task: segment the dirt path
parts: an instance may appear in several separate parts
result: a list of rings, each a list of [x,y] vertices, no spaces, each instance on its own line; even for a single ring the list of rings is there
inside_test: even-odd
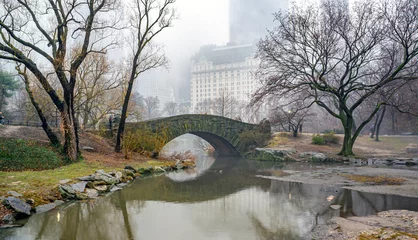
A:
[[[47,141],[48,141],[48,139],[45,133],[42,128],[31,127],[21,126],[10,126],[6,125],[0,127],[0,138],[16,138],[28,140]]]

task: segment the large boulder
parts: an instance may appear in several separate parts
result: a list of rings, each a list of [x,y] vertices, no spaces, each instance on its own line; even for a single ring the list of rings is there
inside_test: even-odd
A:
[[[321,162],[332,161],[333,159],[327,157],[325,154],[316,152],[304,152],[299,154],[299,157],[303,158],[308,159],[313,162]],[[349,160],[350,162],[352,161],[350,160]]]
[[[296,161],[292,158],[291,154],[295,151],[289,150],[282,150],[267,148],[257,148],[252,152],[250,153],[245,156],[246,158],[251,159],[265,161]]]
[[[134,177],[135,177],[136,170],[134,171],[133,171],[129,169],[124,169],[122,173],[127,176]]]
[[[99,194],[98,191],[99,190],[93,189],[86,189],[86,195],[90,198],[97,198]]]
[[[49,204],[41,205],[36,207],[36,213],[38,214],[47,212],[55,208],[56,208],[56,204],[55,203],[51,203]]]
[[[114,177],[111,175],[107,173],[102,170],[97,170],[95,176],[95,181],[103,181],[107,183],[105,184],[112,185],[119,183],[121,181],[118,178]]]
[[[120,181],[121,180],[116,177],[116,172],[115,172],[115,176],[112,176],[112,175],[107,173],[103,170],[97,170],[96,173],[88,176],[81,177],[77,178],[82,181],[103,181],[107,183],[105,184],[111,185],[119,183]],[[119,176],[121,175],[119,174],[118,174]]]
[[[22,200],[18,198],[14,197],[9,197],[3,200],[3,204],[8,208],[13,210],[16,213],[14,217],[17,219],[20,219],[25,218],[31,215],[31,206]]]
[[[133,172],[134,173],[136,173],[136,171],[132,166],[126,165],[128,166],[125,166],[124,170],[129,170]]]
[[[71,186],[67,185],[58,185],[58,190],[63,198],[66,199],[77,199],[76,197],[76,193],[74,189]]]
[[[140,174],[148,174],[152,173],[154,169],[151,167],[148,167],[144,168],[140,168],[136,171]]]
[[[72,189],[76,191],[77,192],[82,192],[80,193],[84,192],[86,187],[87,183],[86,181],[81,181],[83,182],[79,182],[75,184],[72,184],[70,185]]]
[[[316,162],[323,162],[327,161],[327,156],[325,154],[321,153],[312,153],[311,160],[311,161]]]

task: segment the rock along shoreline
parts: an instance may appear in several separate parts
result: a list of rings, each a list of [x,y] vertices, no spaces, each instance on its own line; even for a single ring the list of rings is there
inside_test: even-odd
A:
[[[92,200],[121,190],[136,179],[158,176],[167,172],[180,171],[195,167],[195,162],[186,160],[184,161],[178,161],[172,165],[166,166],[148,167],[136,169],[130,166],[126,166],[122,171],[116,171],[106,172],[103,170],[98,170],[93,174],[86,176],[82,176],[75,179],[68,179],[60,180],[56,188],[60,196],[59,200],[46,204],[34,207],[35,203],[33,199],[24,199],[22,194],[10,190],[6,196],[0,198],[0,208],[5,214],[0,219],[0,229],[5,228],[22,227],[26,219],[35,214],[39,214],[47,212],[57,208],[67,202]]]

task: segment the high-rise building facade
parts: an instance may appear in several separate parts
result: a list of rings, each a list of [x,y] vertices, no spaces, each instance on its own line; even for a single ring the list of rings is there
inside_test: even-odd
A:
[[[202,47],[192,60],[191,73],[191,87],[190,91],[191,99],[191,106],[194,112],[206,112],[211,113],[210,109],[204,105],[212,102],[226,93],[229,98],[233,98],[238,102],[247,102],[251,99],[251,95],[254,91],[256,87],[256,81],[254,81],[252,72],[256,70],[258,66],[258,60],[254,58],[254,45],[230,45],[224,46],[206,46]]]
[[[267,34],[267,29],[272,29],[274,26],[274,18],[273,13],[283,10],[287,10],[289,6],[289,0],[230,0],[229,20],[230,34],[230,43],[224,46],[220,46],[210,45],[202,47],[198,53],[192,59],[192,63],[190,73],[190,86],[191,108],[193,112],[202,113],[212,113],[217,114],[210,105],[222,98],[233,99],[235,107],[243,106],[249,102],[253,94],[258,87],[258,81],[254,78],[254,73],[258,68],[259,64],[259,60],[255,58],[256,43]]]

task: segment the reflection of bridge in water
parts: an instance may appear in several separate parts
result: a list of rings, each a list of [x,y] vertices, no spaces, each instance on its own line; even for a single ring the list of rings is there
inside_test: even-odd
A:
[[[126,192],[125,197],[127,201],[132,200],[152,200],[170,202],[199,202],[211,200],[226,196],[247,188],[258,186],[267,191],[270,185],[270,180],[255,177],[256,171],[247,169],[247,166],[238,166],[247,164],[246,160],[241,162],[239,158],[225,158],[217,158],[212,166],[201,175],[190,181],[174,181],[168,177],[148,178],[137,181],[128,188],[134,188]]]
[[[347,190],[337,187],[288,182],[256,177],[260,173],[251,161],[232,159],[219,159],[224,166],[214,165],[198,178],[190,181],[176,182],[165,176],[140,180],[118,192],[90,203],[77,203],[67,208],[33,216],[23,228],[0,231],[0,237],[13,235],[17,239],[39,239],[186,239],[219,239],[225,236],[235,239],[310,239],[309,234],[313,228],[335,216],[354,214],[360,216],[391,209],[403,209],[418,210],[418,201],[414,198],[366,193]],[[342,205],[340,210],[336,211],[329,207],[334,204]],[[218,167],[223,167],[221,173]]]
[[[149,128],[156,132],[160,129],[168,129],[169,141],[170,141],[179,136],[189,133],[200,137],[210,143],[215,149],[219,155],[226,156],[238,156],[244,154],[248,150],[246,145],[242,139],[240,134],[247,131],[252,131],[270,133],[271,129],[269,124],[263,124],[259,125],[246,123],[239,121],[223,117],[210,115],[201,115],[195,114],[193,115],[180,115],[171,117],[152,120],[136,123],[127,123],[127,129],[134,129]]]
[[[329,186],[273,180],[268,178],[255,177],[261,173],[257,171],[257,167],[249,166],[253,162],[244,160],[240,161],[236,158],[222,158],[216,160],[210,169],[197,178],[190,181],[178,182],[174,181],[167,177],[152,178],[139,181],[132,185],[132,191],[125,192],[124,196],[127,201],[132,200],[155,201],[174,202],[178,203],[185,202],[205,202],[226,197],[239,192],[244,189],[257,188],[261,191],[267,193],[271,196],[275,196],[284,203],[283,197],[288,201],[317,214],[319,216],[325,216],[331,214],[334,210],[330,209],[330,205],[337,204],[342,206],[340,213],[344,216],[356,215],[354,216],[363,216],[377,213],[381,211],[393,209],[409,209],[414,211],[418,211],[418,199],[394,195],[387,195],[353,191],[336,186]],[[254,204],[268,205],[272,204],[271,199],[260,200],[257,196],[251,196],[243,201],[250,201]]]

